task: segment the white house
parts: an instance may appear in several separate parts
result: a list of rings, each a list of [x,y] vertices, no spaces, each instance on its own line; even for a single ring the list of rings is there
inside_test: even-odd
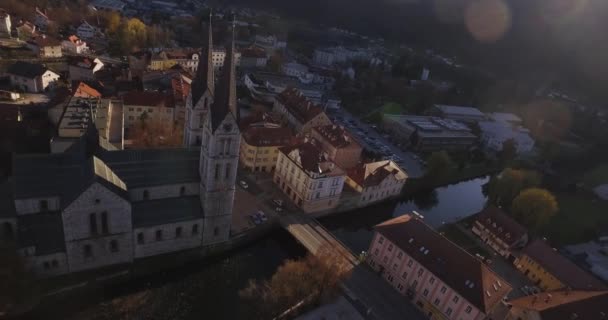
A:
[[[0,10],[0,37],[11,37],[11,20],[10,16],[5,10],[1,9]]]
[[[27,92],[44,92],[48,87],[53,85],[59,78],[59,74],[49,70],[44,66],[40,64],[35,64],[19,61],[9,67],[7,74],[9,76],[12,86],[18,88],[22,89]]]
[[[83,21],[79,26],[76,31],[76,35],[80,38],[83,39],[90,39],[96,36],[97,33],[99,32],[97,28],[93,26],[86,21]]]
[[[333,162],[329,160],[326,154],[317,146],[311,142],[305,142],[297,145],[280,148],[274,177],[274,181],[285,194],[299,207],[304,211],[308,213],[314,213],[332,209],[337,207],[343,189],[345,178],[345,172]]]
[[[82,80],[95,80],[94,74],[102,69],[105,65],[97,58],[92,60],[87,57],[69,57],[68,63],[69,81]]]
[[[309,71],[308,67],[302,64],[295,62],[290,62],[282,65],[282,72],[287,75],[297,77],[303,82],[308,83],[312,82],[313,76]]]
[[[483,121],[478,123],[481,131],[480,141],[490,151],[495,152],[499,152],[502,150],[504,142],[508,140],[513,140],[516,145],[517,153],[520,155],[528,153],[533,150],[535,143],[534,139],[530,135],[528,129],[518,126],[503,122]]]
[[[33,40],[27,42],[27,46],[35,53],[44,58],[58,58],[62,57],[62,47],[60,42],[56,39],[42,35],[37,37]]]
[[[392,161],[387,160],[377,162],[364,164],[348,170],[348,175],[345,183],[359,193],[359,205],[362,206],[394,197],[399,196],[408,177],[407,173]]]
[[[86,42],[82,40],[75,35],[70,35],[67,40],[62,41],[62,46],[63,50],[69,53],[76,54],[82,54],[87,52],[88,48]]]

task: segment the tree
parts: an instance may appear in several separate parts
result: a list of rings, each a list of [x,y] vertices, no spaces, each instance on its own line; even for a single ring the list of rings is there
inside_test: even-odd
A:
[[[502,145],[502,149],[499,154],[499,156],[503,164],[511,161],[514,160],[517,154],[517,144],[514,139],[509,139],[505,141],[504,141]]]
[[[558,211],[558,204],[554,195],[545,189],[535,188],[531,188],[523,191],[513,200],[512,208],[511,212],[515,219],[530,228],[536,230],[547,223]]]
[[[353,265],[346,260],[340,250],[336,251],[322,246],[315,255],[309,254],[303,259],[286,261],[277,270],[270,280],[260,281],[251,280],[246,288],[240,291],[240,296],[251,306],[250,311],[254,318],[272,318],[276,317],[297,304],[308,305],[333,297],[337,291],[339,283],[349,276]]]
[[[433,152],[429,157],[427,161],[427,167],[426,172],[424,177],[429,182],[435,182],[446,177],[452,169],[453,165],[452,161],[450,157],[446,151],[440,151],[438,152]]]
[[[113,11],[109,13],[108,13],[106,18],[107,20],[107,26],[109,33],[113,34],[116,33],[121,25],[121,17],[119,13]]]
[[[147,114],[143,113],[141,119],[141,125],[134,125],[129,134],[129,138],[132,142],[131,147],[140,149],[153,148],[163,148],[180,147],[183,142],[183,127],[179,124],[175,124],[173,123],[167,124],[152,120],[147,120],[150,116],[142,117]]]
[[[281,72],[281,70],[283,63],[284,59],[283,55],[279,52],[277,50],[270,58],[268,62],[268,67],[271,71],[276,72]]]
[[[493,205],[505,208],[509,208],[515,198],[521,191],[525,189],[539,186],[541,182],[541,177],[537,172],[533,171],[517,169],[507,168],[498,175],[492,178],[484,188],[488,197],[488,201]]]

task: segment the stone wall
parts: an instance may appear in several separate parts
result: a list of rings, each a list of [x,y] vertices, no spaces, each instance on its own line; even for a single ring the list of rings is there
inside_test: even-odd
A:
[[[186,221],[175,223],[165,224],[157,226],[144,227],[135,229],[133,233],[134,255],[135,258],[140,258],[174,252],[200,247],[202,243],[203,223],[203,219],[195,219],[197,220]],[[156,235],[157,231],[162,231],[162,238],[157,240]],[[176,229],[181,226],[181,235],[177,235]],[[143,237],[143,242],[140,242],[140,237]],[[197,225],[196,229],[192,229],[194,225]]]

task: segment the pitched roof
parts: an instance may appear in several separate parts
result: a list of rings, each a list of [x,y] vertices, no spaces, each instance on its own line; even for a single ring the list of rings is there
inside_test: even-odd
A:
[[[90,69],[94,69],[97,64],[96,59],[92,59],[87,57],[79,56],[69,56],[67,61],[68,65],[69,65],[81,68]]]
[[[135,228],[165,224],[204,218],[199,196],[190,196],[188,197],[170,198],[157,200],[137,202],[132,204],[133,226]]]
[[[353,168],[348,171],[348,177],[359,185],[365,188],[368,187],[380,185],[389,175],[396,175],[397,180],[401,178],[403,179],[407,178],[407,174],[400,169],[393,163],[389,160],[379,161],[380,162],[362,164]]]
[[[558,290],[560,291],[545,292],[512,300],[508,303],[515,307],[539,312],[542,320],[559,320],[563,319],[592,320],[603,320],[608,319],[608,291],[588,291],[566,290]]]
[[[321,107],[314,104],[310,101],[298,90],[294,88],[286,88],[283,92],[276,96],[276,100],[286,107],[288,112],[294,116],[299,122],[303,124],[307,123],[313,119],[318,115],[323,112]]]
[[[438,233],[418,218],[411,215],[403,215],[375,226],[375,231],[381,234],[439,278],[480,310],[487,314],[512,290],[511,286],[479,260]]]
[[[525,235],[527,234],[527,229],[511,218],[503,211],[493,206],[488,206],[478,213],[476,215],[476,221],[483,225],[487,229],[509,246],[513,246],[518,241]]]
[[[44,74],[48,69],[44,65],[25,62],[23,61],[17,61],[9,67],[7,73],[14,75],[28,78],[33,79]]]
[[[292,139],[292,134],[290,128],[280,127],[249,127],[242,132],[242,138],[246,141],[248,145],[260,147],[265,146],[284,146],[290,143]]]
[[[236,76],[234,50],[234,38],[231,42],[226,54],[222,77],[219,81],[211,108],[210,112],[211,118],[211,123],[212,131],[216,130],[228,114],[232,114],[237,122],[239,121],[239,115],[236,97]]]
[[[200,55],[197,72],[193,81],[191,90],[192,98],[192,106],[196,105],[207,90],[209,90],[213,96],[215,92],[213,59],[213,34],[211,20],[210,18],[208,29],[202,44],[203,48]]]
[[[330,160],[328,159],[326,154],[312,142],[304,142],[280,148],[279,151],[296,163],[307,173],[338,175],[344,174],[344,172]]]
[[[129,106],[139,106],[158,107],[162,106],[167,107],[171,107],[171,104],[167,103],[167,97],[164,93],[145,91],[130,91],[123,96],[124,105]]]
[[[58,40],[54,38],[49,37],[45,35],[41,35],[41,36],[36,37],[34,41],[39,47],[56,46],[60,46],[61,42]]]
[[[606,289],[606,286],[600,281],[580,268],[571,261],[556,251],[544,241],[540,239],[536,239],[527,245],[521,252],[531,258],[565,285],[573,289],[586,290],[593,290]]]
[[[35,255],[43,255],[65,251],[65,244],[62,217],[60,212],[45,213],[32,215],[22,215],[18,217],[18,224],[17,239],[20,248],[35,246]]]
[[[326,125],[324,126],[320,126],[313,128],[322,138],[336,148],[340,149],[348,147],[354,145],[358,145],[351,135],[351,133],[342,126],[334,125]]]
[[[97,90],[93,88],[86,83],[81,81],[78,81],[73,83],[73,88],[74,96],[81,97],[90,97],[99,98],[101,97],[101,93]]]

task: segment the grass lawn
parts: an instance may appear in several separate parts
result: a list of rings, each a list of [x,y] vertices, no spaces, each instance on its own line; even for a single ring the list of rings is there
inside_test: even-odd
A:
[[[584,182],[586,186],[593,188],[600,185],[608,183],[608,165],[601,165],[586,173],[584,177]]]
[[[401,105],[397,103],[393,102],[389,102],[385,104],[384,104],[382,108],[382,112],[385,114],[402,114],[406,111],[404,107]]]
[[[608,201],[603,201],[598,199],[591,195],[574,194],[566,193],[556,193],[555,195],[559,204],[559,211],[549,224],[542,229],[541,234],[548,236],[549,239],[561,245],[573,244],[596,239],[596,231],[608,225]]]

